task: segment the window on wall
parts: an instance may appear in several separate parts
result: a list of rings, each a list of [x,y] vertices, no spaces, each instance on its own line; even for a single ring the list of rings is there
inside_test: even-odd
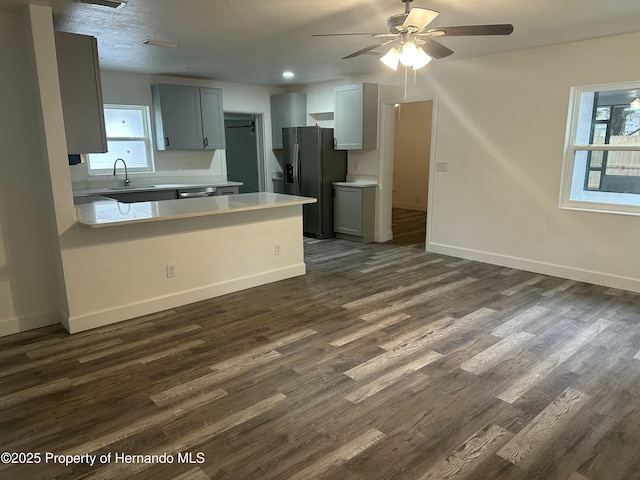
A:
[[[640,82],[633,83],[577,87],[572,89],[565,150],[561,199],[561,207],[565,208],[633,214],[640,214]]]
[[[104,110],[108,152],[103,154],[87,154],[87,161],[90,175],[97,175],[112,174],[114,163],[117,159],[121,158],[126,162],[129,173],[144,172],[154,172],[153,152],[150,127],[149,110],[148,106],[122,105],[105,105]],[[117,167],[123,168],[120,162]]]

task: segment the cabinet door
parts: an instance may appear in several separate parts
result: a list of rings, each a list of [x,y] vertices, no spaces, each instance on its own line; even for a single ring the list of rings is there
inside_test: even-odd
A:
[[[336,186],[334,191],[335,195],[334,204],[334,228],[335,232],[356,236],[362,236],[362,189],[349,187]]]
[[[224,123],[222,99],[222,90],[215,88],[200,88],[200,98],[202,114],[203,145],[205,149],[224,149],[226,145],[224,129]]]
[[[356,149],[362,149],[363,125],[363,84],[356,84],[336,87],[335,94],[335,105],[334,118],[335,126],[334,130],[335,148],[343,150]]]
[[[57,60],[68,154],[91,153],[107,153],[107,147],[100,74],[98,60],[97,42],[94,37],[83,35],[61,32],[56,32],[55,37]]]
[[[339,150],[373,150],[377,149],[378,95],[378,84],[365,83],[363,84],[348,85],[336,87],[335,94],[334,128],[335,148]]]
[[[151,92],[155,92],[154,105],[154,112],[156,131],[156,144],[158,150],[202,150],[204,147],[202,131],[202,120],[199,87],[171,85],[157,85]]]
[[[272,139],[272,149],[283,149],[282,128],[288,127],[307,126],[307,117],[306,94],[297,92],[289,92],[291,93],[280,94],[271,96],[271,117]]]

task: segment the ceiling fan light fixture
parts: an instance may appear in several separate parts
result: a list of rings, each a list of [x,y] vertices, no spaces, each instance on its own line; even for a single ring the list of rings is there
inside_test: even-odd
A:
[[[413,42],[406,42],[402,47],[400,58],[400,63],[405,66],[409,67],[414,65],[419,56],[418,49]]]
[[[426,54],[422,48],[418,47],[413,65],[413,70],[417,70],[425,66],[432,61],[432,57]]]
[[[383,63],[393,70],[397,70],[399,61],[400,61],[401,53],[397,48],[393,47],[382,57],[380,59]]]

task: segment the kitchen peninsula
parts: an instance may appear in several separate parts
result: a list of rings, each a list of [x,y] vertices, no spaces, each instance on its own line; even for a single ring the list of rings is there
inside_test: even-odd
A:
[[[76,223],[65,232],[64,260],[69,267],[65,272],[69,313],[62,322],[70,333],[78,332],[204,300],[248,288],[305,274],[303,242],[302,205],[317,201],[311,198],[264,192],[172,200],[126,203],[104,198],[94,202],[75,205]]]
[[[85,226],[94,228],[136,223],[142,223],[184,218],[218,215],[299,205],[317,202],[312,198],[264,192],[182,199],[129,203],[122,203],[117,200],[101,197],[105,200],[76,205],[76,212],[78,223]],[[299,240],[302,241],[302,233]]]

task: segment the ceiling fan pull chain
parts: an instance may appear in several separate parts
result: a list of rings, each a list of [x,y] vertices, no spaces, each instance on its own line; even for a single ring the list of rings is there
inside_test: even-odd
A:
[[[407,95],[408,77],[408,66],[405,66],[404,91],[404,99],[407,99]]]

